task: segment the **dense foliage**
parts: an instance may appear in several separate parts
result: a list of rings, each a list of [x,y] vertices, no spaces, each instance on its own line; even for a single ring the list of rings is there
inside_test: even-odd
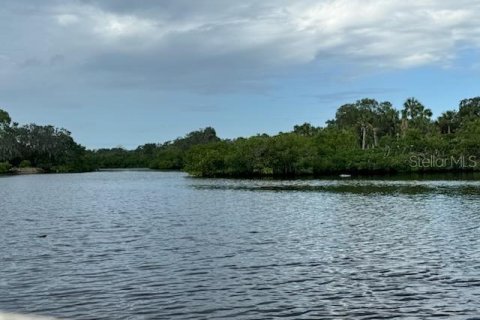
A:
[[[193,146],[206,144],[220,141],[213,128],[207,127],[205,129],[194,131],[181,138],[161,144],[157,144],[151,143],[140,146],[136,149],[131,151],[121,148],[105,149],[101,149],[89,152],[89,158],[94,166],[98,168],[147,168],[163,170],[180,170],[184,168],[185,162],[185,155]]]
[[[16,123],[13,123],[9,115],[6,111],[0,110],[0,173],[5,173],[12,167],[35,167],[40,168],[48,172],[77,172],[91,170],[92,166],[87,161],[85,148],[77,144],[73,139],[68,131],[64,129],[59,129],[52,126],[41,126],[32,124],[20,126]]]
[[[271,136],[264,134],[251,137],[226,140],[218,138],[214,129],[210,127],[192,132],[181,138],[161,144],[145,144],[134,150],[119,148],[88,151],[74,142],[68,131],[48,126],[27,125],[21,127],[11,121],[8,114],[0,109],[0,173],[9,170],[11,166],[37,166],[49,171],[83,171],[95,168],[148,168],[166,170],[183,170],[195,176],[213,177],[226,176],[235,177],[316,175],[346,173],[380,173],[446,171],[471,171],[480,169],[480,97],[460,101],[458,110],[445,111],[436,120],[432,119],[432,111],[414,98],[407,99],[400,111],[389,102],[379,102],[373,99],[365,99],[341,106],[332,120],[328,121],[326,127],[315,127],[308,123],[295,126],[292,131]]]
[[[325,128],[315,127],[307,123],[294,127],[294,131],[273,136],[257,136],[246,139],[242,138],[231,141],[222,141],[194,147],[186,154],[185,170],[193,175],[209,177],[222,176],[262,176],[266,175],[281,176],[315,175],[345,173],[381,173],[447,171],[471,171],[480,169],[480,102],[480,98],[467,99],[460,102],[459,111],[446,111],[438,119],[432,120],[432,111],[413,98],[408,98],[400,111],[394,108],[391,103],[367,99],[344,105],[339,108],[333,120],[328,121]]]

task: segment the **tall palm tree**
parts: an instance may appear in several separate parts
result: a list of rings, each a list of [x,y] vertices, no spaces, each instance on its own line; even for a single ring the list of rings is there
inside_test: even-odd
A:
[[[412,125],[419,129],[424,129],[431,120],[433,114],[431,110],[427,108],[420,102],[416,98],[411,97],[406,100],[404,104],[404,108],[402,111],[402,133],[405,134],[405,131]]]
[[[437,123],[441,133],[444,134],[450,134],[454,132],[458,126],[458,113],[455,111],[449,111],[442,113],[442,115],[438,118]]]

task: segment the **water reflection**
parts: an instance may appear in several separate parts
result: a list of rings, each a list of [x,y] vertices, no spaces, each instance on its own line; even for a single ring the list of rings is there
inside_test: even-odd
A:
[[[379,194],[382,195],[389,195],[402,194],[406,195],[437,194],[453,195],[457,194],[462,195],[478,195],[480,192],[480,183],[475,181],[419,181],[396,181],[366,180],[328,181],[317,181],[313,180],[309,181],[295,180],[285,181],[263,180],[242,180],[225,179],[221,180],[198,180],[193,182],[192,187],[199,190],[225,190],[250,191],[254,192],[263,191],[286,192],[315,192],[338,193],[345,193],[371,195]]]

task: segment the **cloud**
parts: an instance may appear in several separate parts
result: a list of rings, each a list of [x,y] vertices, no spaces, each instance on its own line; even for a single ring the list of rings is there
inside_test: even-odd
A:
[[[477,19],[480,13],[480,3],[475,0],[438,1],[428,0],[328,0],[320,1],[270,0],[256,1],[250,0],[234,3],[221,0],[198,0],[132,1],[122,0],[100,1],[88,0],[67,2],[48,0],[40,2],[33,1],[8,1],[0,11],[0,32],[3,38],[0,54],[0,82],[23,83],[28,76],[28,83],[43,85],[42,78],[61,83],[75,77],[97,86],[190,90],[213,93],[243,90],[267,91],[272,78],[288,75],[291,68],[309,65],[320,70],[351,65],[362,71],[402,69],[431,65],[446,67],[454,64],[459,50],[480,48],[480,25]]]

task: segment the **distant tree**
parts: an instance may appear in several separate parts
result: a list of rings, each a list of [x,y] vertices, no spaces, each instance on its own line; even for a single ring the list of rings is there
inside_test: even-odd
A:
[[[331,126],[336,127],[342,129],[355,127],[358,123],[359,111],[356,104],[346,104],[339,107],[335,115],[335,119],[327,122]]]
[[[473,98],[465,99],[460,102],[459,107],[458,116],[459,120],[462,125],[470,121],[472,121],[476,120],[480,118],[480,97],[475,97]]]
[[[11,124],[11,119],[8,113],[5,111],[1,109],[0,110],[0,129],[3,126],[7,126]]]
[[[194,131],[188,133],[185,137],[179,138],[172,142],[168,143],[170,145],[181,148],[181,149],[186,150],[196,145],[203,144],[220,141],[221,140],[217,137],[215,129],[211,127],[207,127],[207,128]]]
[[[338,110],[336,114],[335,120],[329,122],[329,126],[341,129],[350,129],[355,128],[359,132],[360,142],[362,149],[366,149],[367,130],[371,123],[372,117],[371,113],[368,106],[370,104],[367,99],[365,99],[354,104],[346,104],[341,106]]]
[[[390,102],[386,101],[379,104],[379,105],[376,111],[376,115],[375,126],[379,135],[385,135],[394,136],[398,132],[400,119],[399,118],[399,113],[393,106]]]
[[[14,134],[14,130],[18,124],[14,124],[11,127],[11,119],[9,115],[6,111],[0,109],[0,161],[9,161],[17,155],[18,155],[18,145]]]
[[[135,151],[144,155],[151,156],[155,153],[155,151],[158,147],[158,145],[154,143],[149,143],[138,147]]]
[[[455,111],[446,111],[437,119],[436,124],[442,134],[450,134],[455,133],[458,128],[460,125],[459,117],[457,112]]]
[[[416,99],[412,97],[407,99],[404,104],[404,107],[402,111],[402,132],[404,133],[409,128],[413,128],[418,129],[424,132],[428,129],[428,127],[431,123],[431,118],[433,114],[431,110],[427,108],[421,103]]]
[[[294,128],[293,132],[299,135],[306,136],[313,136],[317,134],[321,129],[317,127],[312,126],[310,123],[305,123],[301,125],[295,125]]]
[[[379,103],[374,99],[364,98],[366,99],[359,100],[356,104],[359,111],[359,124],[361,129],[362,139],[362,150],[365,150],[367,147],[367,141],[368,133],[371,132],[374,142],[373,142],[376,147],[377,143],[377,129],[374,125],[377,119],[376,114],[377,109],[378,111]]]
[[[359,134],[359,139],[362,150],[367,149],[368,144],[378,148],[380,137],[386,135],[394,135],[397,130],[399,119],[398,111],[394,109],[390,102],[379,102],[374,99],[365,98],[360,100],[353,104],[347,104],[340,107],[337,112],[335,120],[327,122],[330,127],[336,127],[340,129],[350,129],[355,128]]]

